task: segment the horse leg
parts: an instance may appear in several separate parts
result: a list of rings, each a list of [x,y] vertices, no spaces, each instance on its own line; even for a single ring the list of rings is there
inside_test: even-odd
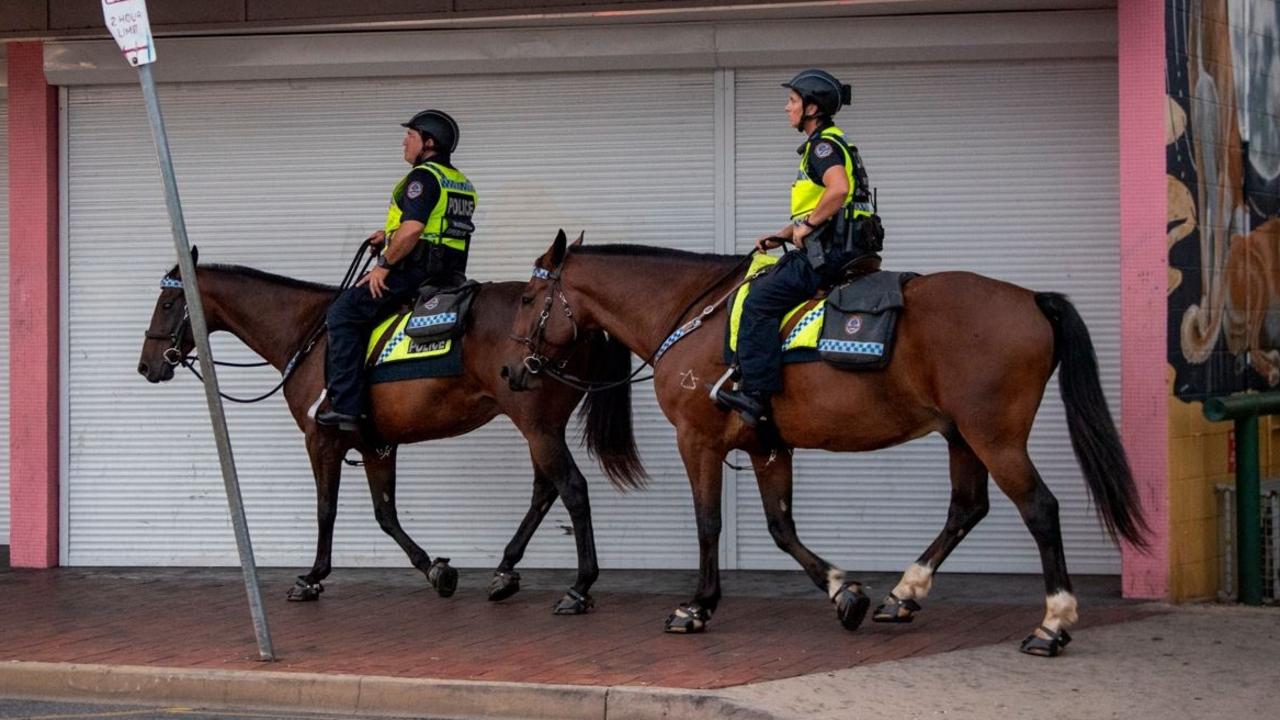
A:
[[[846,630],[855,631],[865,617],[869,602],[860,583],[846,580],[844,571],[830,564],[807,548],[798,538],[792,514],[792,496],[793,474],[792,457],[787,453],[778,453],[772,456],[768,454],[752,454],[751,459],[756,475],[769,531],[777,546],[796,560],[818,588],[824,591],[836,607],[838,617]]]
[[[665,622],[665,631],[673,633],[702,633],[718,605],[721,594],[718,560],[718,547],[721,528],[721,493],[722,483],[721,464],[726,453],[723,449],[716,449],[708,439],[689,432],[678,432],[678,447],[691,484],[700,551],[700,578],[698,587],[691,601],[678,606]]]
[[[514,595],[520,588],[520,575],[514,569],[523,557],[526,548],[534,533],[558,496],[554,484],[535,466],[533,488],[529,508],[515,534],[506,546],[502,560],[496,570],[488,590],[489,601],[501,601]]]
[[[575,583],[558,602],[552,611],[558,615],[575,615],[585,613],[595,605],[588,592],[598,577],[599,570],[586,480],[578,469],[564,440],[563,432],[555,433],[544,433],[528,437],[531,455],[536,471],[550,480],[569,514],[574,531],[578,562],[578,573]]]
[[[997,485],[1014,503],[1037,544],[1041,556],[1046,592],[1046,612],[1042,623],[1022,643],[1021,650],[1028,654],[1050,657],[1057,656],[1071,639],[1066,629],[1077,621],[1077,604],[1067,572],[1060,528],[1058,502],[1038,473],[1023,444],[1019,447],[1004,447],[985,450],[975,444],[975,449],[989,468]]]
[[[318,600],[323,588],[321,581],[330,575],[333,532],[336,517],[342,458],[344,449],[336,445],[326,436],[313,432],[306,435],[306,444],[316,486],[318,531],[316,553],[312,568],[309,572],[299,577],[287,595],[287,600],[297,602]]]
[[[874,622],[909,623],[921,608],[918,601],[926,597],[931,588],[934,573],[965,536],[985,517],[989,509],[987,468],[959,434],[954,430],[948,435],[950,456],[951,498],[946,524],[935,540],[913,564],[906,569],[899,582],[875,611],[872,618]]]
[[[376,520],[383,531],[397,542],[408,557],[413,566],[424,574],[431,585],[441,597],[448,597],[455,593],[458,576],[457,570],[450,566],[448,558],[437,557],[433,563],[428,554],[413,541],[400,525],[395,502],[396,482],[396,453],[394,448],[388,457],[382,458],[373,452],[363,454],[367,480],[373,503]]]

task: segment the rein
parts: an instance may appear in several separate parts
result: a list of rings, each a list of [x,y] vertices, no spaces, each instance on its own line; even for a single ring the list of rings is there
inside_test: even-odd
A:
[[[183,316],[173,332],[166,334],[153,333],[149,331],[145,333],[147,339],[170,340],[171,344],[163,354],[164,360],[171,366],[183,366],[203,383],[205,379],[195,367],[198,357],[194,355],[182,355],[180,348],[184,335],[190,331],[190,319],[188,310],[185,306]],[[280,382],[269,391],[253,398],[238,398],[219,391],[219,395],[227,401],[243,404],[252,404],[268,399],[282,389],[300,362],[308,355],[325,331],[324,316],[303,342],[300,349],[293,354],[283,370]],[[362,274],[372,260],[372,255],[364,256],[365,251],[372,245],[366,239],[357,250],[340,286],[338,292],[347,289],[355,278]],[[239,367],[245,368],[268,366],[269,362],[240,363],[214,360],[214,366]],[[180,279],[165,277],[160,282],[161,289],[185,289]],[[365,260],[362,267],[360,262],[363,255]]]
[[[596,383],[562,372],[572,356],[556,362],[538,351],[545,338],[545,329],[555,298],[558,294],[565,315],[574,327],[573,341],[579,336],[576,319],[560,286],[562,270],[567,254],[553,272],[534,266],[533,277],[552,281],[537,326],[532,336],[513,338],[527,346],[531,353],[524,358],[523,365],[533,375],[544,373],[563,384],[583,392],[600,392],[621,386],[643,382],[654,378],[654,373],[638,378],[645,366],[656,367],[656,362],[679,340],[701,327],[706,318],[732,297],[735,292],[756,277],[758,273],[744,278],[718,299],[705,307],[692,319],[681,325],[681,320],[699,303],[727,279],[740,272],[743,265],[748,263],[755,251],[753,249],[685,306],[676,316],[671,329],[662,344],[637,368],[621,380]]]

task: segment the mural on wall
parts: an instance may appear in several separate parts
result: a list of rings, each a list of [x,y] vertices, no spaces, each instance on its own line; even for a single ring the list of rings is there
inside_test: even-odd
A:
[[[1169,303],[1168,357],[1174,371],[1174,394],[1189,401],[1249,389],[1280,389],[1280,4],[1274,0],[1170,0],[1166,14],[1166,40]]]

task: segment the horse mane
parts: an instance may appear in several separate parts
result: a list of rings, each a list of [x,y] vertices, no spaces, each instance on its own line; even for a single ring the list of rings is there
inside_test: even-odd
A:
[[[320,292],[335,293],[339,290],[336,286],[313,282],[276,274],[245,266],[229,264],[205,264],[198,265],[198,269],[210,270],[258,280],[277,285],[298,289]],[[176,264],[173,269],[166,276],[178,278],[179,268]]]
[[[631,244],[604,244],[602,245],[578,245],[568,247],[570,254],[611,256],[622,257],[646,257],[667,258],[675,260],[698,262],[708,264],[722,264],[727,260],[739,260],[740,256],[695,252],[685,250],[655,246]]]

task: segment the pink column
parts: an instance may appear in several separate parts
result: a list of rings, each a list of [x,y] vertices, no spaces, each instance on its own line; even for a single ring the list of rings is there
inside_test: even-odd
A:
[[[1165,598],[1169,590],[1168,453],[1168,402],[1166,342],[1168,264],[1166,244],[1167,194],[1164,127],[1165,115],[1165,0],[1120,0],[1118,7],[1120,202],[1122,337],[1122,434],[1151,531],[1150,547],[1145,554],[1129,545],[1122,546],[1123,590],[1126,597]]]
[[[41,42],[8,43],[9,160],[10,284],[10,482],[11,517],[10,560],[13,567],[45,568],[57,566],[59,556],[59,325],[58,124],[56,88],[47,85],[43,70],[43,50]]]

